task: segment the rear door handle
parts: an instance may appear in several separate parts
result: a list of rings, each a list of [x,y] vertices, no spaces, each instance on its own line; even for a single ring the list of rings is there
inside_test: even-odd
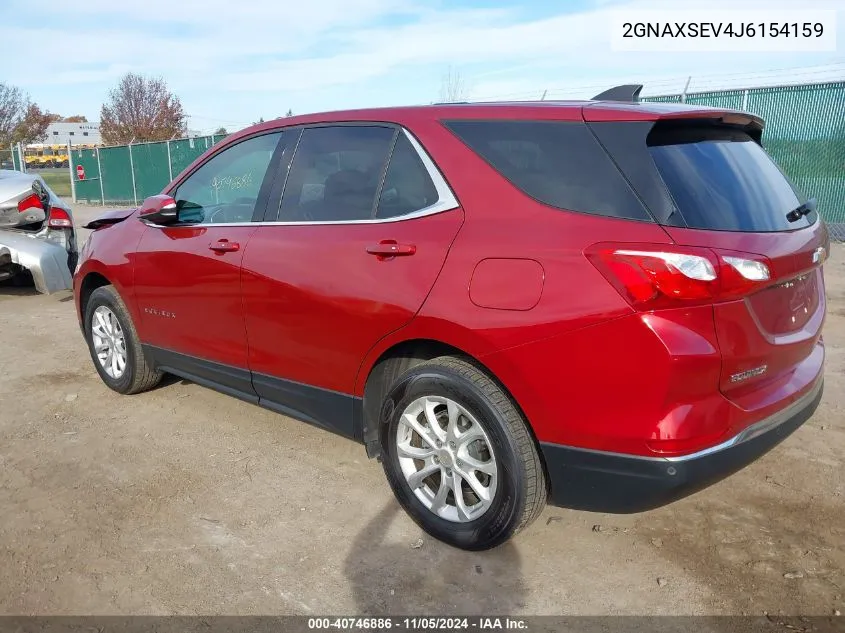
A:
[[[383,240],[376,244],[368,246],[366,250],[370,254],[375,255],[381,258],[386,258],[400,256],[407,256],[414,255],[416,251],[416,246],[412,244],[401,244],[393,240]]]
[[[235,242],[231,242],[226,239],[221,239],[216,242],[214,242],[209,245],[209,249],[216,252],[231,252],[238,251],[240,247],[239,243]]]

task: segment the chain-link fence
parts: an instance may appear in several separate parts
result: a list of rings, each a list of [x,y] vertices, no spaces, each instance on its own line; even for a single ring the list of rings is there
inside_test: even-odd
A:
[[[14,148],[10,147],[5,149],[0,148],[0,169],[15,169]]]
[[[17,146],[12,145],[7,148],[0,148],[0,169],[7,169],[11,170],[24,171],[21,166],[22,164],[21,159],[22,155],[21,152],[22,150]]]
[[[845,242],[845,82],[825,83],[707,92],[644,98],[643,101],[670,102],[681,102],[749,111],[762,117],[766,123],[763,135],[763,145],[799,189],[808,196],[817,198],[819,212],[828,225],[833,238]]]
[[[157,142],[95,148],[73,148],[70,154],[70,175],[76,201],[98,202],[102,204],[137,204],[147,197],[161,192],[169,182],[194,160],[226,136],[216,135]]]

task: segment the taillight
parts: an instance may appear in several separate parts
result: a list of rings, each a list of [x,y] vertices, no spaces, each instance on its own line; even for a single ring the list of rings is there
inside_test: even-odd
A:
[[[760,288],[762,284],[770,280],[771,274],[769,265],[761,259],[752,259],[748,257],[741,257],[734,255],[725,255],[720,255],[723,264],[721,272],[722,282],[722,288],[721,293],[724,298],[733,298],[746,295]]]
[[[765,259],[755,255],[743,257],[736,253],[726,254],[710,248],[665,245],[597,244],[584,251],[587,257],[631,305],[640,310],[652,310],[683,305],[711,303],[746,295],[763,287],[770,280],[770,269]]]
[[[73,226],[72,221],[69,214],[63,209],[52,206],[47,223],[50,228],[68,228]]]
[[[18,211],[20,214],[30,209],[39,209],[43,210],[43,206],[38,196],[34,193],[19,201],[17,205]]]

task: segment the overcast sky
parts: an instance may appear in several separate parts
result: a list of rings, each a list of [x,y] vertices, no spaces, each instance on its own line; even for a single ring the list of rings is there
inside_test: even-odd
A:
[[[283,115],[289,108],[298,113],[354,107],[424,103],[438,100],[443,76],[451,68],[462,75],[471,100],[538,99],[547,90],[547,98],[587,98],[616,83],[645,83],[644,95],[679,92],[690,75],[692,90],[845,79],[845,0],[729,0],[687,0],[684,5],[711,9],[716,20],[718,8],[755,8],[762,20],[773,7],[838,9],[836,53],[615,53],[610,46],[610,17],[613,10],[679,7],[680,1],[637,0],[321,0],[0,0],[0,39],[6,49],[0,80],[23,87],[42,108],[65,115],[82,114],[95,121],[109,90],[127,70],[162,76],[182,101],[193,128],[209,132],[219,126],[236,129],[259,119]]]

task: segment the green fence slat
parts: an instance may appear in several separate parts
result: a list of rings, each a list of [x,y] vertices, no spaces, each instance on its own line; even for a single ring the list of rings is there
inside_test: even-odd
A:
[[[706,106],[734,109],[741,109],[743,105],[743,101],[744,91],[740,90],[726,91],[703,93],[699,93],[687,95],[685,103],[693,105],[708,105]]]
[[[139,202],[149,196],[159,194],[170,181],[167,158],[167,145],[164,141],[160,143],[147,143],[132,146],[132,152],[136,191]]]
[[[103,194],[106,203],[134,203],[133,185],[128,146],[100,147],[100,164],[103,181]]]
[[[70,176],[73,178],[77,200],[97,201],[101,201],[100,177],[95,149],[72,149],[71,154],[71,160],[73,167],[73,172]],[[79,165],[83,166],[85,178],[84,180],[79,180],[76,171]]]
[[[214,145],[211,137],[198,137],[187,139],[178,139],[170,142],[171,158],[174,179],[180,173],[198,157]]]
[[[11,157],[13,169],[19,171],[23,171],[20,162],[20,158],[17,151],[17,147],[9,150]]]

